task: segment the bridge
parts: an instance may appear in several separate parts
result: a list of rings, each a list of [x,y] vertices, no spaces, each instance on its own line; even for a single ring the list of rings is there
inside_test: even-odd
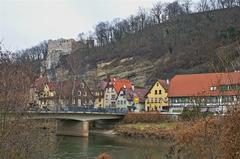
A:
[[[59,135],[80,136],[84,137],[88,137],[89,133],[89,121],[101,120],[116,119],[122,119],[127,112],[127,110],[125,109],[107,108],[103,109],[87,108],[82,108],[78,107],[76,108],[72,108],[74,109],[68,108],[63,110],[49,111],[28,111],[27,114],[29,119],[56,119],[57,121],[57,125],[56,123],[57,129],[56,134]]]

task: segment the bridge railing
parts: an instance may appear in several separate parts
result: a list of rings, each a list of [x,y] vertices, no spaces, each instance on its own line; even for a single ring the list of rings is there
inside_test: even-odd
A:
[[[45,113],[49,112],[54,113],[62,113],[60,112],[69,113],[74,113],[72,112],[79,113],[103,113],[120,114],[126,114],[128,111],[128,109],[124,108],[95,108],[92,106],[77,107],[75,106],[65,106],[67,107],[62,107],[58,109],[54,110],[43,110],[40,112],[45,112]]]
[[[73,112],[85,112],[100,113],[108,113],[121,114],[125,114],[129,111],[127,109],[121,108],[102,108],[86,107],[66,107],[65,110]]]

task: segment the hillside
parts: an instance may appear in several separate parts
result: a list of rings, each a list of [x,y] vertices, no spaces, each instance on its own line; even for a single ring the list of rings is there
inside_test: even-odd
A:
[[[173,75],[182,73],[207,72],[215,71],[216,68],[222,71],[219,63],[217,49],[228,45],[240,39],[240,7],[233,7],[235,8],[224,9],[178,16],[162,23],[145,27],[143,30],[127,35],[118,42],[114,42],[104,46],[96,46],[91,48],[79,49],[74,51],[71,56],[62,57],[62,62],[58,69],[67,69],[73,71],[71,68],[76,68],[75,72],[78,72],[79,76],[90,79],[100,79],[105,78],[107,74],[118,76],[132,80],[136,85],[148,85],[158,78],[171,78]],[[77,62],[68,63],[69,59],[77,60]],[[240,69],[239,64],[233,69]]]

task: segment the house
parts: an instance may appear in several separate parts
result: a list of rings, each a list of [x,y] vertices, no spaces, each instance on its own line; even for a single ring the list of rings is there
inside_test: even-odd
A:
[[[161,80],[157,80],[148,91],[145,96],[145,111],[163,111],[168,109],[168,97],[167,99],[169,83],[168,80],[163,80],[159,79]]]
[[[105,106],[104,105],[104,95],[107,84],[107,83],[106,81],[102,81],[98,83],[96,88],[95,89],[95,99],[94,106],[98,108],[101,107]]]
[[[127,109],[127,108],[138,112],[144,110],[144,105],[145,99],[144,97],[146,93],[147,92],[145,88],[131,86],[133,87],[129,89],[123,88],[122,87],[118,94],[116,106],[118,108],[123,108]]]
[[[118,94],[121,89],[121,88],[130,89],[132,88],[132,84],[129,80],[125,79],[121,79],[108,77],[108,79],[104,95],[104,107],[116,107],[116,102]]]
[[[37,105],[41,109],[45,109],[54,110],[62,108],[60,107],[71,106],[93,106],[94,101],[94,97],[92,93],[84,80],[78,80],[80,79],[72,80],[67,80],[59,82],[48,82],[48,79],[45,77],[39,77],[35,82],[30,91],[32,98],[30,105]]]
[[[227,111],[228,106],[234,105],[238,103],[240,98],[239,94],[240,90],[240,72],[230,72],[228,73],[207,73],[197,74],[177,75],[173,77],[170,83],[169,91],[168,92],[169,104],[171,107],[171,112],[181,112],[185,108],[190,108],[199,107],[203,111],[223,112]]]
[[[80,107],[93,106],[94,102],[94,96],[84,80],[80,80],[79,79],[75,80],[68,80],[61,82],[59,82],[58,86],[58,96],[60,105],[64,107],[65,106],[76,106]]]
[[[147,92],[147,89],[140,87],[135,87],[134,90],[134,98],[133,100],[135,108],[136,106],[136,111],[144,111],[145,109],[145,96]]]
[[[123,88],[125,87],[121,88],[117,96],[116,101],[116,107],[118,108],[122,108],[127,109],[131,107],[132,107],[133,103],[133,92],[132,88]]]
[[[50,83],[46,83],[43,88],[43,90],[39,90],[39,104],[40,108],[47,108],[51,110],[54,110],[56,105],[56,96],[57,84],[52,82]]]

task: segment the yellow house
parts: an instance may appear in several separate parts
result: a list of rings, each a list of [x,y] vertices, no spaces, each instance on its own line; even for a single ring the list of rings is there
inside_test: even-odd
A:
[[[145,111],[162,111],[167,110],[168,106],[167,91],[168,91],[169,81],[167,80],[159,80],[154,83],[154,84],[149,90],[145,96]]]
[[[95,99],[94,106],[98,108],[101,107],[105,106],[104,105],[104,92],[102,91],[99,91],[95,92]]]
[[[44,88],[43,92],[44,90],[43,95],[45,97],[54,97],[56,95],[55,86],[56,88],[55,84],[51,83],[48,84],[47,83],[44,87]]]
[[[102,81],[98,83],[97,86],[96,90],[95,91],[95,99],[94,106],[97,107],[104,107],[104,97],[105,89],[107,85],[107,82],[106,81]]]
[[[55,105],[56,88],[56,84],[52,83],[48,83],[47,85],[46,83],[43,89],[42,95],[40,97],[40,102],[41,108],[46,107],[51,110],[54,109]]]

